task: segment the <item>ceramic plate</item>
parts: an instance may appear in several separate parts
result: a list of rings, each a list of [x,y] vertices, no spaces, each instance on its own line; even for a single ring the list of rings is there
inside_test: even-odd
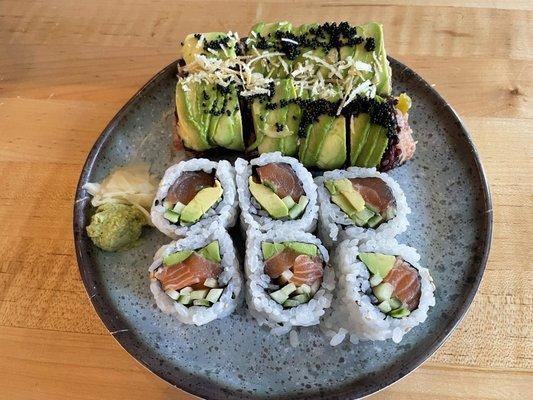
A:
[[[144,366],[171,384],[207,399],[317,398],[350,399],[367,395],[386,387],[411,372],[439,348],[467,311],[481,280],[490,247],[492,220],[491,200],[488,186],[479,158],[463,123],[442,97],[413,71],[391,58],[395,93],[406,91],[413,99],[410,120],[418,145],[415,159],[390,173],[404,189],[412,212],[408,231],[398,237],[398,241],[416,247],[421,255],[421,263],[430,269],[436,285],[436,306],[430,310],[427,322],[413,329],[398,345],[391,341],[350,344],[348,340],[333,349],[322,336],[317,327],[298,329],[300,344],[296,349],[289,346],[288,336],[274,337],[256,324],[242,304],[232,316],[200,327],[179,325],[175,320],[159,312],[149,289],[148,268],[156,248],[171,241],[154,229],[146,229],[142,245],[128,252],[106,253],[93,246],[85,232],[91,210],[89,195],[81,188],[84,183],[100,181],[115,167],[138,159],[150,163],[152,172],[161,177],[164,170],[185,154],[173,150],[175,63],[169,65],[148,82],[115,116],[92,148],[80,177],[74,211],[74,236],[80,272],[89,296],[98,314],[117,341]],[[240,232],[231,231],[235,240]]]

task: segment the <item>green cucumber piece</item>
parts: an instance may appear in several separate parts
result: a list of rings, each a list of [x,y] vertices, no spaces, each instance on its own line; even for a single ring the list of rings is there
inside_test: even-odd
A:
[[[391,297],[389,300],[390,306],[391,304],[392,309],[397,309],[401,307],[402,307],[403,303],[398,299],[394,297]]]
[[[394,218],[396,215],[396,209],[393,207],[388,207],[385,213],[385,218],[387,221]]]
[[[168,255],[163,258],[163,264],[166,266],[175,265],[180,263],[188,258],[193,252],[192,250],[182,250],[184,251],[179,251]]]
[[[288,299],[288,295],[281,289],[274,292],[270,293],[270,297],[275,301],[280,304],[282,304]]]
[[[184,288],[180,290],[180,294],[183,295],[189,294],[193,291],[192,287],[187,286],[187,287]]]
[[[209,292],[207,289],[203,289],[201,290],[195,290],[190,293],[190,296],[192,300],[206,299],[205,298]]]
[[[378,309],[384,313],[389,313],[392,309],[390,304],[389,301],[383,301],[376,307],[380,308]]]
[[[216,279],[212,278],[207,278],[204,283],[204,286],[211,288],[216,288],[218,287],[218,283]]]
[[[290,283],[279,289],[288,296],[294,292],[295,290],[296,292],[296,286],[294,283]]]
[[[185,205],[179,202],[177,202],[172,209],[173,212],[179,214],[181,214],[182,211],[185,207]]]
[[[310,298],[308,294],[298,294],[290,299],[298,302],[301,304],[307,303],[308,302]]]
[[[376,214],[380,214],[380,209],[371,204],[367,202],[365,204],[366,209],[367,208]]]
[[[289,195],[285,197],[281,200],[284,202],[288,209],[290,209],[297,203],[292,199],[293,198]]]
[[[390,316],[396,318],[400,318],[411,315],[410,314],[410,312],[407,308],[403,307],[398,309],[392,310],[389,314]]]
[[[354,216],[356,216],[358,221],[362,221],[364,226],[368,221],[368,220],[374,216],[375,215],[372,211],[365,207],[362,211],[357,212],[353,214],[352,214],[351,218]]]
[[[283,306],[288,308],[292,307],[296,307],[300,305],[300,302],[296,301],[297,300],[287,299],[283,304]]]
[[[383,280],[383,279],[381,276],[377,275],[373,274],[375,275],[372,275],[369,281],[372,288],[380,284]]]
[[[202,306],[209,307],[211,304],[208,300],[204,299],[196,299],[194,300],[193,301],[193,305],[198,306]]]
[[[310,286],[306,284],[303,284],[297,288],[295,292],[295,293],[300,294],[308,294],[308,296],[311,292],[311,288]]]
[[[167,290],[165,293],[171,298],[174,300],[178,300],[180,293],[174,290]]]
[[[383,301],[388,301],[391,297],[394,289],[392,285],[386,282],[384,282],[380,284],[373,288],[373,292],[376,297],[378,300]]]
[[[191,303],[191,299],[190,295],[186,294],[188,295],[180,295],[177,301],[182,304],[185,305],[189,305]]]
[[[166,201],[166,199],[163,203],[164,208],[167,210],[173,210],[174,206],[170,201]]]
[[[165,219],[166,219],[173,223],[177,223],[179,220],[180,216],[181,215],[169,210],[166,210],[163,215]]]
[[[380,216],[382,215],[376,214],[378,215],[375,215],[367,221],[367,223],[368,227],[373,228],[374,228],[384,219]]]
[[[289,216],[291,219],[295,219],[301,215],[309,202],[308,198],[306,196],[302,195],[299,200],[299,202],[292,207],[289,212]]]
[[[215,288],[210,290],[205,299],[212,303],[214,303],[218,301],[222,294],[224,289],[222,288]]]

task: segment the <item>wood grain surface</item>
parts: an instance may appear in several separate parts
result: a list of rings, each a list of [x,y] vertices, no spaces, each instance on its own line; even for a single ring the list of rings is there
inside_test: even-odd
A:
[[[485,277],[470,312],[448,342],[422,367],[373,399],[533,399],[533,264],[530,259],[533,211],[533,108],[529,97],[533,94],[533,0],[457,1],[417,1],[382,0],[375,2],[319,1],[212,1],[134,0],[130,1],[0,0],[0,399],[188,399],[193,397],[173,388],[140,366],[117,344],[98,319],[84,291],[75,260],[71,222],[75,186],[86,155],[103,128],[126,100],[156,72],[176,58],[180,39],[190,32],[233,30],[245,33],[255,21],[289,19],[295,23],[346,19],[359,24],[373,19],[384,23],[388,52],[420,73],[452,104],[470,128],[491,182],[494,206],[494,241]]]

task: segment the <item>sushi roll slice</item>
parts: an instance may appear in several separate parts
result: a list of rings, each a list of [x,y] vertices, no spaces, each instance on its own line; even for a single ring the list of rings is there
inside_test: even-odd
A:
[[[283,156],[278,152],[264,154],[259,157],[248,162],[242,159],[237,159],[235,166],[237,177],[237,188],[241,213],[241,221],[246,229],[250,228],[265,231],[276,228],[292,229],[302,231],[312,231],[315,227],[318,213],[316,186],[310,173],[305,167],[294,158]]]
[[[289,332],[293,326],[309,326],[318,324],[321,317],[330,304],[335,283],[333,270],[328,265],[329,257],[327,251],[316,237],[308,233],[292,230],[277,229],[264,234],[255,230],[248,231],[245,262],[246,286],[247,290],[246,299],[250,313],[256,318],[260,325],[265,325],[271,328],[271,333],[281,335]]]
[[[234,225],[237,212],[237,199],[234,172],[234,168],[229,162],[224,160],[217,162],[204,159],[191,159],[174,165],[167,169],[160,183],[151,211],[151,221],[162,232],[168,236],[176,239],[195,232],[204,232],[219,226],[226,228]]]
[[[199,326],[229,315],[234,311],[238,303],[242,284],[242,280],[234,245],[228,233],[222,228],[218,228],[207,235],[193,235],[161,247],[155,254],[153,264],[149,267],[150,281],[150,289],[156,301],[157,306],[165,313],[175,317],[183,324],[193,324]]]
[[[434,284],[428,270],[419,264],[420,257],[414,248],[397,243],[394,239],[380,240],[371,240],[357,246],[357,239],[343,241],[337,248],[334,261],[338,277],[338,285],[330,314],[325,319],[323,330],[330,339],[331,345],[338,345],[348,334],[352,343],[359,341],[391,339],[398,344],[407,332],[426,320],[429,308],[435,305]]]
[[[375,236],[384,237],[393,237],[405,231],[408,225],[407,215],[411,212],[407,204],[405,195],[399,185],[387,174],[378,172],[375,168],[368,169],[353,167],[344,170],[327,171],[322,176],[314,179],[318,186],[318,193],[321,206],[319,212],[319,235],[326,245],[330,245],[344,238],[367,238]]]

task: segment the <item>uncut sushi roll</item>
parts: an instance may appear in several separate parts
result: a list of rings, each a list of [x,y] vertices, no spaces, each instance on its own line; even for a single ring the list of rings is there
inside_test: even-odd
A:
[[[268,326],[273,334],[279,335],[288,333],[295,326],[309,326],[318,324],[321,316],[330,305],[335,282],[333,270],[328,266],[329,256],[327,250],[322,246],[319,239],[309,233],[279,229],[264,233],[253,230],[248,232],[245,263],[246,285],[246,299],[250,313],[255,317],[259,324]]]
[[[239,158],[235,163],[237,189],[241,211],[241,221],[246,229],[250,228],[265,231],[280,228],[311,232],[315,227],[318,214],[317,197],[317,188],[309,171],[296,159],[286,156],[282,156],[280,152],[266,153],[248,162]]]
[[[229,235],[224,229],[219,227],[207,235],[193,235],[161,247],[155,254],[153,263],[149,269],[151,282],[150,289],[156,301],[157,306],[166,314],[172,315],[184,324],[193,324],[199,326],[229,315],[234,311],[239,301],[242,283],[241,274],[233,243]]]
[[[392,339],[396,343],[400,342],[406,333],[426,320],[429,308],[435,305],[434,284],[428,270],[419,264],[420,256],[414,248],[397,243],[394,239],[370,240],[357,246],[357,239],[343,241],[337,248],[334,261],[338,277],[338,285],[330,314],[325,319],[323,330],[330,339],[330,345],[338,345],[348,334],[351,342]]]
[[[237,200],[234,169],[229,162],[224,160],[217,162],[204,159],[191,159],[174,165],[167,169],[160,183],[151,211],[151,221],[162,232],[168,236],[176,239],[197,232],[203,232],[220,226],[227,228],[235,224],[237,212]]]
[[[349,238],[393,237],[405,231],[408,225],[407,215],[411,212],[407,204],[405,195],[399,185],[388,174],[379,172],[374,168],[364,168],[352,167],[345,170],[326,171],[323,176],[315,178],[318,188],[318,197],[320,202],[319,219],[319,235],[325,244],[329,246],[338,240]]]

